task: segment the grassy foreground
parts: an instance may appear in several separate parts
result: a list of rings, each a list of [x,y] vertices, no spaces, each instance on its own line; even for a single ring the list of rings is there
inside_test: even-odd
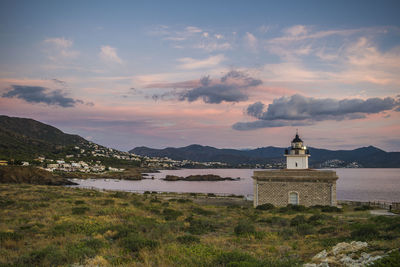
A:
[[[369,242],[366,252],[377,251],[386,252],[400,246],[400,218],[373,217],[365,210],[354,211],[352,207],[345,207],[343,212],[321,207],[306,209],[299,207],[277,209],[266,206],[264,210],[254,209],[248,205],[233,204],[228,206],[225,199],[220,206],[217,200],[198,199],[189,195],[185,198],[169,195],[114,193],[50,186],[7,184],[0,184],[0,266],[64,266],[77,265],[102,266],[296,266],[308,261],[317,253],[342,241],[360,240]]]

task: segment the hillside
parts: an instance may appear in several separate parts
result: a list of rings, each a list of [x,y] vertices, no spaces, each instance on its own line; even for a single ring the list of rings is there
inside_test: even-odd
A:
[[[73,135],[64,133],[58,129],[49,125],[31,119],[10,117],[6,116],[0,116],[0,158],[11,158],[24,160],[25,159],[31,159],[41,155],[45,156],[63,153],[70,146],[78,146],[87,145],[88,141],[77,135]]]
[[[60,177],[50,172],[33,167],[11,166],[0,166],[0,183],[13,184],[26,184],[49,185],[73,185],[76,183],[71,182],[65,178]]]
[[[213,147],[197,145],[191,145],[186,147],[176,148],[154,149],[146,147],[137,147],[129,151],[129,152],[144,156],[159,157],[168,157],[175,160],[181,160],[185,159],[202,162],[206,162],[219,161],[233,165],[242,164],[264,164],[273,162],[284,161],[283,155],[285,148],[274,147],[270,146],[251,150],[219,149]],[[362,167],[381,168],[395,168],[400,167],[400,152],[387,152],[372,146],[350,150],[332,150],[313,148],[309,148],[311,156],[309,160],[311,167],[320,167],[326,162],[332,160],[339,160],[343,166],[350,163],[355,162],[359,163]]]

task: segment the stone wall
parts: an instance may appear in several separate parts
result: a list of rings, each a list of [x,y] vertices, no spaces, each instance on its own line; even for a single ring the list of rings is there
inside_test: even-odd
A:
[[[282,170],[278,171],[269,171],[255,172],[253,177],[254,179],[254,206],[270,203],[276,206],[286,206],[289,202],[289,193],[294,192],[298,193],[299,204],[304,206],[321,205],[337,205],[336,196],[336,181],[337,177],[335,172],[317,171],[306,170],[300,171],[295,171]]]

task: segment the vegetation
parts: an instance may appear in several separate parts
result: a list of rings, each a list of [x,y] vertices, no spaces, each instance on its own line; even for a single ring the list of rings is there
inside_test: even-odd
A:
[[[326,212],[324,207],[297,207],[254,209],[245,201],[230,202],[221,198],[219,204],[215,205],[219,198],[210,198],[206,195],[148,194],[139,195],[121,192],[102,192],[74,188],[20,184],[0,184],[0,266],[65,266],[78,265],[103,266],[300,266],[323,249],[328,249],[342,241],[365,240],[370,244],[364,252],[379,251],[386,252],[394,250],[389,256],[376,263],[376,266],[396,266],[387,264],[398,262],[399,256],[397,249],[400,242],[400,217],[374,217],[367,211],[356,211],[351,207],[345,206],[342,211]]]
[[[47,171],[39,169],[35,167],[11,166],[0,166],[0,183],[27,183],[31,184],[54,185],[72,185],[76,183],[71,182],[66,179],[53,174]]]

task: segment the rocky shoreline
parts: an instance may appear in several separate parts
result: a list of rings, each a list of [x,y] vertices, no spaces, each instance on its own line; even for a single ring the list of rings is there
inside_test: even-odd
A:
[[[223,177],[216,175],[210,174],[206,174],[208,175],[192,175],[185,177],[178,176],[172,175],[166,175],[166,177],[162,180],[169,181],[236,181],[241,179],[239,178]]]

